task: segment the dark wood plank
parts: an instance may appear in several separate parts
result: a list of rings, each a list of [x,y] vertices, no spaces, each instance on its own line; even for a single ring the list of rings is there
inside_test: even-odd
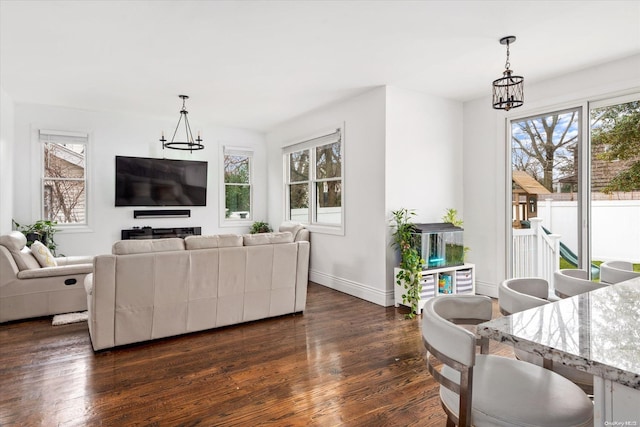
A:
[[[50,317],[0,325],[0,425],[5,426],[125,426],[238,426],[257,425],[292,426],[442,426],[446,420],[438,398],[438,387],[426,370],[419,319],[405,320],[402,309],[384,308],[311,282],[309,286],[307,309],[303,315],[292,315],[165,339],[94,353],[91,347],[86,323],[52,327]],[[511,356],[510,348],[491,343],[491,352]]]

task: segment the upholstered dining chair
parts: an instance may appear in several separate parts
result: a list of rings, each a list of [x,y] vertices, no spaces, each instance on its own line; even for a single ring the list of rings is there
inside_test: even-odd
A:
[[[530,278],[514,278],[505,280],[499,285],[498,292],[498,301],[500,312],[504,315],[508,315],[547,304],[551,302],[542,297],[548,295],[549,284],[545,279],[528,277]],[[593,395],[593,375],[562,364],[554,364],[551,360],[547,360],[538,355],[519,349],[514,349],[514,354],[517,359],[540,366],[542,366],[559,374],[573,382],[589,395]]]
[[[589,275],[588,271],[580,269],[562,269],[554,273],[554,290],[556,295],[561,298],[567,298],[601,288],[608,285],[605,283],[599,283],[589,280]]]
[[[447,415],[447,426],[540,426],[552,427],[569,426],[593,426],[593,405],[584,392],[569,380],[549,370],[518,360],[492,355],[476,354],[476,338],[474,334],[457,324],[491,311],[492,303],[489,297],[477,295],[447,295],[428,299],[424,306],[422,325],[423,342],[427,350],[427,366],[430,373],[440,384],[440,401]]]
[[[600,265],[600,280],[602,283],[613,284],[632,279],[640,276],[640,272],[634,272],[632,263],[624,261],[606,261]]]
[[[499,310],[503,315],[507,315],[543,305],[549,303],[549,284],[545,279],[533,277],[525,277],[523,278],[514,278],[503,281],[498,288],[498,292]]]

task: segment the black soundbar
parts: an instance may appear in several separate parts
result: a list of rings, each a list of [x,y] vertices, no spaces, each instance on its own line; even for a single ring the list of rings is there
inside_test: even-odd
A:
[[[170,210],[164,209],[162,210],[134,210],[133,214],[134,218],[138,219],[161,218],[189,218],[191,211],[187,209],[183,210]]]

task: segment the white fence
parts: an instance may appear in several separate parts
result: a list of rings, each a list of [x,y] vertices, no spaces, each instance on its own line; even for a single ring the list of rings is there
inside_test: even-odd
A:
[[[593,200],[591,204],[591,213],[589,225],[591,235],[591,259],[602,261],[621,260],[640,264],[640,200]],[[562,235],[561,242],[577,254],[578,250],[578,206],[576,201],[565,201],[546,200],[538,202],[538,217],[543,220],[543,226],[555,234]]]

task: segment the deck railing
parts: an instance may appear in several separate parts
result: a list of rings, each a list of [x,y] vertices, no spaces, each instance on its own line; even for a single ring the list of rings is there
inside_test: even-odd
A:
[[[554,272],[559,270],[560,246],[560,235],[554,234],[546,234],[542,227],[543,220],[538,218],[534,218],[530,219],[531,226],[527,229],[512,229],[512,277],[538,277],[546,279],[550,285],[550,293],[553,293]]]

